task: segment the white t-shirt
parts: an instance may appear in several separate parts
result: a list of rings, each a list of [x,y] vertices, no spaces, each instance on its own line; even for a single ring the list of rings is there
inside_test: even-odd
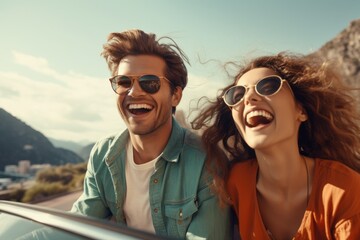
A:
[[[153,160],[143,164],[137,164],[134,162],[133,147],[130,141],[127,145],[127,154],[125,166],[126,181],[127,191],[124,206],[124,211],[127,224],[130,227],[153,233],[155,232],[151,215],[150,205],[149,198],[149,186],[150,178],[153,173],[155,169],[155,165],[159,157],[159,156]]]

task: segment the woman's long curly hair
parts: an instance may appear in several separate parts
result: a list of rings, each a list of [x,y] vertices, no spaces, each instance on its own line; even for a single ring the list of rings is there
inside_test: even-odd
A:
[[[255,151],[249,147],[239,133],[232,118],[231,110],[223,101],[222,97],[226,90],[235,85],[241,76],[250,70],[263,67],[271,69],[278,75],[287,81],[291,87],[297,101],[303,106],[308,116],[308,120],[302,123],[299,130],[298,145],[301,154],[314,158],[332,159],[341,162],[360,173],[360,120],[359,107],[354,97],[360,90],[345,86],[339,74],[334,70],[334,66],[313,57],[309,57],[282,52],[276,55],[259,57],[253,60],[246,65],[241,67],[232,84],[220,90],[220,93],[214,101],[207,99],[208,104],[192,122],[192,127],[197,130],[204,129],[202,139],[208,154],[209,160],[222,169],[221,174],[216,177],[217,184],[214,186],[220,189],[214,189],[226,200],[224,189],[227,173],[226,164],[219,148],[224,149],[230,160],[243,161],[255,158]]]

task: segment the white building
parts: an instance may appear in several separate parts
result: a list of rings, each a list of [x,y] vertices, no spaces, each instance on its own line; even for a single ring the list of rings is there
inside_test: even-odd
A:
[[[5,173],[18,173],[18,166],[16,165],[6,165],[4,171],[5,169]]]
[[[29,160],[22,160],[18,162],[18,173],[23,174],[28,174],[30,169],[31,163]]]

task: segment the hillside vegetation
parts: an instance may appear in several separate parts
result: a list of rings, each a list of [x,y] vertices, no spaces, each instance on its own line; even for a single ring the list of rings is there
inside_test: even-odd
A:
[[[80,163],[76,164],[68,164],[61,166],[52,167],[38,172],[35,179],[35,184],[27,190],[21,189],[14,191],[9,200],[13,201],[26,202],[37,202],[46,199],[55,195],[62,194],[76,190],[82,188],[83,184],[84,177],[86,172],[86,163]]]

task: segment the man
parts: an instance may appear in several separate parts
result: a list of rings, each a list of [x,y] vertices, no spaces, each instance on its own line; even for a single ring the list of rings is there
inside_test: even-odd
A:
[[[106,60],[112,75],[110,79],[113,90],[118,94],[117,107],[127,127],[126,131],[118,135],[106,138],[98,142],[92,150],[84,183],[84,193],[74,204],[71,211],[99,218],[111,218],[128,226],[161,235],[179,238],[230,239],[230,219],[228,207],[220,208],[217,197],[210,191],[213,180],[205,165],[205,155],[198,138],[188,131],[180,127],[172,116],[181,99],[183,90],[187,83],[187,70],[183,60],[188,61],[182,51],[170,37],[157,40],[155,34],[147,34],[140,30],[131,30],[119,33],[111,33],[102,53]],[[158,42],[167,38],[171,43],[167,44]]]

